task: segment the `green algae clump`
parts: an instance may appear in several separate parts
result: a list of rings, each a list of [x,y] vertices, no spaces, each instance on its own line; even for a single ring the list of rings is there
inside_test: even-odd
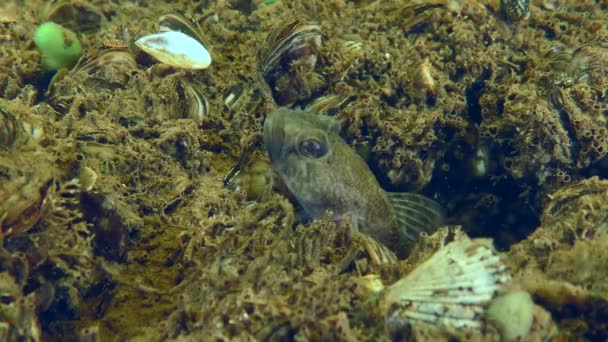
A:
[[[82,55],[83,50],[80,42],[75,33],[51,21],[41,24],[37,29],[34,36],[34,41],[36,45],[40,50],[42,54],[42,61],[45,68],[49,70],[58,70],[62,68],[73,66]]]

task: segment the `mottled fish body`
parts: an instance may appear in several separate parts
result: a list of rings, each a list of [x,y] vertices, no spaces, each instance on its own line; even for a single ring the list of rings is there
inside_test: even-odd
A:
[[[410,193],[388,193],[383,190],[366,163],[354,150],[347,145],[339,135],[340,124],[333,118],[285,108],[279,108],[267,116],[264,128],[264,139],[273,167],[310,218],[315,219],[322,218],[327,209],[333,212],[332,220],[338,223],[347,218],[355,229],[367,234],[390,248],[398,255],[403,255],[412,241],[418,238],[420,232],[429,232],[437,228],[442,222],[441,209],[436,202],[421,195]]]

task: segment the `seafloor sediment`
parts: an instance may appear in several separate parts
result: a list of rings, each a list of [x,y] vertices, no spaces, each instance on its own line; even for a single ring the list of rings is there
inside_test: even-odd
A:
[[[608,1],[533,0],[522,13],[509,8],[528,1],[445,0],[431,1],[141,1],[4,1],[0,9],[0,288],[0,336],[5,339],[56,340],[304,340],[500,340],[501,330],[490,321],[481,329],[462,329],[418,323],[396,332],[386,328],[385,314],[362,280],[372,275],[391,285],[447,241],[461,235],[491,238],[514,277],[508,288],[527,291],[534,301],[534,321],[524,340],[608,340],[608,168],[608,21]],[[277,106],[290,106],[337,117],[342,126],[341,137],[363,156],[386,191],[416,191],[436,199],[445,209],[449,226],[420,241],[406,261],[381,264],[348,228],[323,220],[308,223],[298,216],[293,199],[272,177],[262,140],[263,119]],[[214,60],[208,69],[194,71],[163,66],[133,45],[137,38],[157,31],[160,16],[174,13],[182,15],[196,28]],[[78,34],[86,53],[76,66],[56,71],[46,70],[32,38],[38,24],[51,20]],[[318,24],[321,46],[274,58],[285,44],[297,44],[297,28]]]

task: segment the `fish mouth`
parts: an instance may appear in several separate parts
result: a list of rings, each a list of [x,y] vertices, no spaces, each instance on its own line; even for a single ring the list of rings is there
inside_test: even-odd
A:
[[[285,120],[284,116],[285,114],[284,110],[278,109],[269,114],[266,118],[264,125],[264,142],[272,164],[280,160],[282,151],[284,144],[284,124]]]

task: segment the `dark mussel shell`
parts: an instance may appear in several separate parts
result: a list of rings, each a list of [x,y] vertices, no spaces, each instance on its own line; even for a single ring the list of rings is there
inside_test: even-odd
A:
[[[290,105],[299,100],[309,97],[316,86],[314,70],[321,44],[321,31],[319,26],[313,23],[305,22],[297,18],[293,18],[273,28],[266,40],[266,46],[260,51],[258,56],[263,77],[270,87],[275,101],[280,105]]]

